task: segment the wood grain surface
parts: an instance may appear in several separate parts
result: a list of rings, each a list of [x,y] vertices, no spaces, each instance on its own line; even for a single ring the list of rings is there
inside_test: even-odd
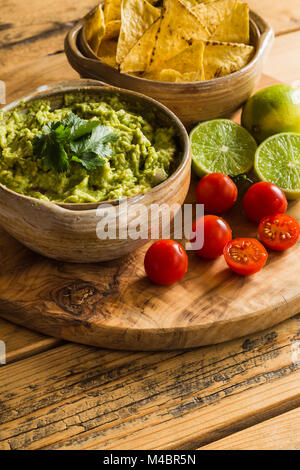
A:
[[[256,450],[258,441],[260,450],[283,450],[287,449],[292,450],[300,450],[300,408],[296,408],[288,412],[239,432],[220,440],[202,447],[201,450]]]
[[[279,37],[276,40],[271,51],[269,59],[264,68],[265,72],[278,79],[291,85],[299,87],[300,79],[300,61],[299,59],[300,55],[299,51],[300,35],[300,31],[296,31]]]
[[[62,341],[55,338],[45,336],[14,324],[1,319],[0,322],[0,338],[7,345],[6,350],[6,363],[10,363],[33,355],[52,348],[63,343]]]
[[[300,366],[291,353],[292,347],[299,338],[299,316],[263,333],[220,345],[182,352],[132,353],[103,350],[72,344],[68,344],[15,363],[0,369],[1,416],[0,435],[0,449],[146,449],[197,448],[245,428],[293,409],[300,404],[299,386]]]
[[[300,406],[299,371],[300,317],[296,316],[266,331],[222,344],[186,351],[155,353],[133,353],[102,350],[76,344],[58,346],[55,342],[39,353],[40,335],[0,319],[0,340],[5,339],[10,355],[15,355],[16,362],[0,367],[0,449],[60,448],[129,449],[197,449],[214,445],[213,449],[222,449],[226,438],[232,435],[234,446],[246,435],[242,447],[261,448],[299,449],[299,426],[294,426],[294,434],[287,431],[295,415],[294,410]],[[5,77],[10,100],[23,96],[33,88],[47,82],[77,77],[76,73],[69,67],[63,53],[54,53],[62,48],[64,33],[58,33],[55,40],[47,41],[38,38],[26,44],[29,28],[24,33],[22,55],[18,51],[18,47],[12,47],[0,69],[0,78]],[[274,75],[277,79],[291,83],[299,76],[299,34],[277,36],[271,56],[265,67],[265,71]],[[299,0],[276,2],[272,0],[249,0],[249,4],[273,24],[278,35],[299,30]],[[9,30],[2,25],[9,24],[11,37],[17,40],[16,25],[19,20],[21,34],[22,24],[20,18],[32,15],[31,2],[1,0],[0,39],[1,43]],[[59,0],[44,0],[36,3],[36,9],[48,11],[62,11],[65,18],[74,18]],[[81,16],[97,2],[79,1],[72,5]],[[265,425],[266,432],[275,435],[271,443],[262,433],[256,426]],[[23,352],[30,343],[33,356],[24,359]],[[4,57],[0,48],[0,59]]]
[[[249,7],[255,11],[260,14],[271,23],[277,35],[283,35],[300,29],[300,4],[299,0],[289,0],[288,2],[268,0],[247,0],[246,3],[248,3]],[[283,80],[282,76],[280,79]]]
[[[66,0],[62,1],[58,0],[51,1],[31,0],[28,3],[21,0],[8,1],[4,0],[1,4],[0,31],[0,70],[7,72],[23,64],[27,64],[32,60],[48,54],[59,54],[63,52],[63,40],[68,30],[98,3],[94,0],[86,0],[82,2],[71,0]]]

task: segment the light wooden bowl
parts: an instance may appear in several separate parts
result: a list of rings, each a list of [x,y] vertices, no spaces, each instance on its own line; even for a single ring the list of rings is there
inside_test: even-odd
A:
[[[65,51],[70,64],[82,77],[96,79],[112,85],[142,93],[155,99],[164,104],[176,114],[186,126],[190,128],[197,122],[221,117],[228,117],[246,101],[253,91],[260,78],[263,66],[270,50],[274,36],[273,30],[265,20],[251,10],[250,15],[250,22],[251,42],[255,47],[256,52],[251,61],[241,70],[224,77],[202,82],[179,83],[163,82],[149,80],[122,73],[98,59],[86,42],[83,33],[83,20],[74,26],[65,39]]]
[[[0,184],[0,223],[8,233],[26,246],[39,253],[54,259],[81,263],[105,261],[115,259],[128,254],[147,242],[145,239],[109,239],[105,240],[97,238],[96,229],[102,215],[97,212],[97,207],[103,208],[104,204],[111,203],[110,213],[112,217],[115,206],[122,207],[122,200],[107,201],[97,204],[58,204],[51,202],[47,202],[19,194]],[[91,80],[72,80],[41,87],[35,92],[22,99],[26,102],[42,98],[49,100],[54,108],[60,106],[64,94],[80,90],[91,95],[104,96],[116,93],[130,105],[140,102],[145,110],[150,109],[155,111],[158,124],[165,126],[174,126],[176,131],[178,166],[168,179],[155,187],[147,193],[127,198],[127,204],[132,207],[137,204],[143,204],[148,209],[151,204],[183,204],[189,188],[191,168],[191,157],[188,136],[184,127],[175,115],[164,106],[150,98],[137,93],[106,86]],[[21,99],[4,107],[2,111],[8,111],[17,107]],[[128,219],[127,226],[137,220],[138,214]],[[140,224],[148,222],[148,214],[144,214]]]

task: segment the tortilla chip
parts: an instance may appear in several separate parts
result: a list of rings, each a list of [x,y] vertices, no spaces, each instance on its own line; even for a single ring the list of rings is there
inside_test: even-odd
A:
[[[198,72],[188,72],[182,73],[177,70],[171,69],[163,69],[163,70],[156,72],[156,78],[151,78],[151,73],[149,76],[145,75],[145,78],[153,79],[161,81],[172,82],[177,82],[175,83],[184,82],[188,82],[201,81],[202,79],[202,74]]]
[[[249,8],[247,4],[239,2],[237,2],[235,8],[225,17],[223,21],[216,29],[210,40],[213,40],[225,42],[232,42],[248,44],[250,43],[250,37],[249,14]]]
[[[182,4],[180,0],[165,0],[164,4],[165,10],[162,17],[161,26],[159,31],[157,40],[149,66],[147,71],[151,71],[161,69],[164,62],[183,51],[187,46],[192,44],[194,40],[209,40],[209,33],[201,24],[197,18],[187,7]]]
[[[211,36],[214,34],[218,26],[223,22],[225,18],[232,13],[232,9],[236,6],[238,0],[215,0],[217,1],[203,2],[199,3],[194,7],[191,10],[197,17],[201,24],[205,26]]]
[[[120,69],[123,72],[144,72],[148,68],[153,51],[156,39],[157,34],[161,23],[161,19],[159,17],[152,25],[144,34],[134,46],[121,64]]]
[[[100,60],[111,66],[115,68],[117,68],[116,57],[117,44],[117,40],[109,39],[107,39],[102,41],[100,46],[97,52],[97,56],[101,59]]]
[[[201,3],[209,3],[218,2],[221,0],[179,0],[189,9],[191,9]]]
[[[190,9],[195,6],[199,3],[197,0],[181,0],[181,4],[182,2],[186,7]]]
[[[203,62],[204,46],[203,41],[196,41],[190,46],[189,46],[184,50],[164,63],[164,68],[173,69],[177,70],[181,73],[190,72],[195,72],[193,71],[201,72],[203,68]]]
[[[170,59],[164,63],[162,68],[164,71],[169,70],[176,71],[183,75],[187,73],[195,74],[198,80],[204,79],[203,61],[204,47],[204,43],[201,41],[195,41],[195,43],[188,47],[180,53]],[[161,78],[161,70],[157,70],[149,74],[145,77],[155,80],[165,80]],[[166,80],[169,81],[175,81],[173,80]]]
[[[160,16],[160,9],[154,7],[146,0],[123,0],[121,11],[121,19],[122,23],[120,33],[117,51],[117,62],[121,63],[132,48],[150,27]]]
[[[247,64],[251,59],[254,53],[254,47],[243,44],[231,43],[226,43],[208,41],[204,43],[204,53],[203,60],[205,80],[209,80],[227,75],[239,70]]]
[[[122,0],[105,0],[104,9],[104,14],[105,24],[109,23],[110,21],[121,20],[121,6]]]
[[[109,39],[116,38],[119,36],[121,25],[121,20],[115,20],[108,22],[106,25],[105,34],[103,39]]]
[[[86,40],[93,51],[96,53],[100,45],[102,39],[105,33],[105,27],[103,11],[100,4],[93,14],[87,17],[85,21],[84,28],[84,33]]]

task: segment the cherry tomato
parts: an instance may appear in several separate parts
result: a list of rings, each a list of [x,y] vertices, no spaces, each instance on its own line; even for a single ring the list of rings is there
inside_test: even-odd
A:
[[[299,238],[300,234],[300,228],[298,222],[292,217],[286,214],[275,214],[275,215],[264,217],[260,222],[258,231],[261,240],[267,247],[272,249],[276,251],[283,251],[291,247],[296,244]]]
[[[250,238],[239,238],[228,242],[224,249],[224,256],[227,263],[231,270],[240,275],[244,276],[253,274],[261,270],[267,261],[268,255],[266,250],[262,244],[258,240]]]
[[[188,258],[184,247],[173,240],[165,239],[156,242],[147,250],[144,261],[144,265],[147,276],[154,282],[161,285],[169,285],[179,281],[186,273],[188,265]]]
[[[213,215],[205,215],[194,222],[192,229],[194,234],[191,238],[191,242],[194,242],[198,236],[200,240],[202,233],[204,237],[204,241],[202,249],[196,250],[197,255],[201,257],[210,259],[214,259],[222,255],[224,247],[228,241],[232,239],[232,232],[230,227],[227,222],[220,217]]]
[[[271,183],[265,182],[259,182],[250,187],[243,198],[243,204],[244,210],[249,219],[255,222],[259,222],[263,217],[279,213],[285,213],[287,209],[287,200],[283,191],[277,186]]]
[[[237,200],[238,191],[234,182],[227,176],[221,173],[212,173],[203,177],[199,182],[196,189],[196,196],[198,204],[204,204],[204,208],[206,212],[214,214],[221,214],[231,208]]]

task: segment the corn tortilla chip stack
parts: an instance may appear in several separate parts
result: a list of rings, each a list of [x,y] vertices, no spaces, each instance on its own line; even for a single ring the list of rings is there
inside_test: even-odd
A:
[[[101,40],[105,33],[105,26],[103,10],[100,4],[92,15],[88,16],[85,22],[84,27],[84,32],[86,39],[90,46],[93,51],[97,53]]]
[[[152,5],[146,0],[123,0],[121,8],[121,27],[117,51],[117,63],[121,63],[132,48],[143,35],[160,16],[160,10]]]
[[[84,27],[86,38],[91,47],[101,60],[123,72],[154,80],[175,82],[208,80],[232,73],[245,66],[253,56],[254,48],[249,45],[249,9],[246,3],[236,0],[105,0],[104,12],[100,6],[87,20]]]

